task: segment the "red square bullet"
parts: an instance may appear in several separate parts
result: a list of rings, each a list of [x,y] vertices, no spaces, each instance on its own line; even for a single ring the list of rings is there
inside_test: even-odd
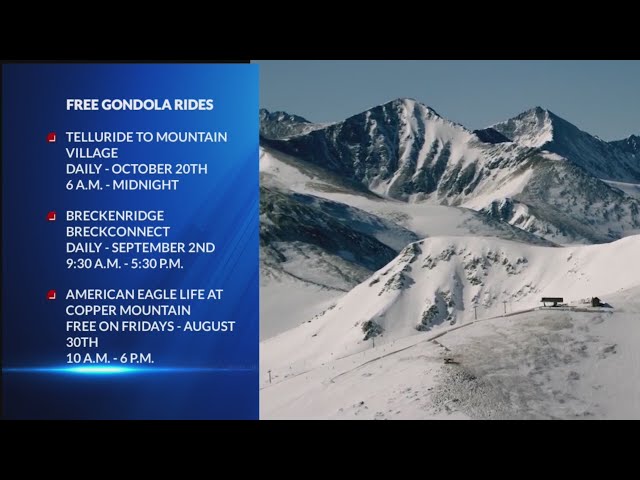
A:
[[[47,142],[50,143],[55,143],[56,141],[56,133],[54,132],[50,132],[47,136]]]
[[[48,212],[46,217],[47,221],[56,221],[56,213],[55,211],[51,211],[49,212]]]
[[[56,290],[52,290],[54,289],[47,291],[47,300],[55,300],[56,298]]]

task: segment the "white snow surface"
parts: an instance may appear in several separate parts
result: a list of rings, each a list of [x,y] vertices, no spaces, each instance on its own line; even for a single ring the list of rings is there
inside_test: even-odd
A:
[[[296,280],[292,278],[285,278],[278,281],[263,282],[260,288],[260,315],[262,319],[269,320],[261,322],[260,339],[267,339],[298,326],[309,319],[318,314],[331,305],[345,293],[341,291],[330,289],[326,287]]]
[[[263,346],[260,418],[370,419],[640,419],[640,356],[637,346],[640,341],[640,286],[607,296],[611,309],[598,308],[575,311],[552,309],[524,312],[457,325],[438,332],[426,332],[385,343],[364,346],[359,351],[338,353],[322,364],[277,365]],[[272,384],[268,380],[267,369],[272,370]]]
[[[608,295],[640,284],[640,236],[632,236],[607,244],[563,248],[539,247],[503,240],[479,237],[436,237],[415,243],[403,250],[397,258],[339,299],[333,308],[307,323],[263,343],[262,361],[271,368],[286,366],[318,366],[336,357],[368,349],[370,341],[364,341],[363,323],[373,321],[382,327],[384,334],[376,339],[380,344],[421,333],[416,329],[430,307],[435,305],[439,310],[425,327],[434,331],[443,328],[452,322],[463,323],[474,319],[474,304],[480,318],[539,306],[541,296],[563,297],[566,302],[576,302],[596,295],[606,300]]]
[[[513,197],[522,192],[531,178],[533,171],[529,169],[513,177],[503,178],[495,184],[493,188],[464,202],[463,206],[475,210],[479,210],[485,207],[495,200]]]
[[[521,145],[533,148],[541,147],[554,140],[554,131],[553,124],[548,111],[538,107],[527,111],[505,122],[501,122],[490,127],[505,133],[507,137]]]

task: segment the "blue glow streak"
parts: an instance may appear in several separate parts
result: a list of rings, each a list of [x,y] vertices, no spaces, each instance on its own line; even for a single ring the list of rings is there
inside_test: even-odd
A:
[[[250,368],[205,368],[183,367],[163,367],[111,366],[103,365],[79,366],[48,367],[28,367],[6,368],[2,369],[3,373],[39,373],[62,374],[89,375],[102,375],[142,374],[165,373],[189,373],[240,372],[257,370]]]
[[[69,373],[84,374],[97,374],[104,375],[126,373],[131,373],[131,367],[113,366],[78,366],[74,367],[67,367]]]

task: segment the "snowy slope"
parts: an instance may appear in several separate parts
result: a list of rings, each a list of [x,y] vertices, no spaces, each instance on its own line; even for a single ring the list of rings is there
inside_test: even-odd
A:
[[[260,162],[261,184],[268,187],[311,195],[347,205],[361,210],[411,231],[419,238],[447,235],[465,235],[492,236],[534,244],[553,245],[553,243],[514,227],[505,222],[493,219],[468,208],[450,207],[422,202],[414,203],[400,201],[373,194],[360,186],[349,183],[318,167],[269,149],[261,149]]]
[[[345,292],[339,289],[332,288],[305,280],[287,273],[286,268],[271,268],[262,264],[261,269],[260,292],[260,339],[264,340],[296,327],[325,310],[337,301]]]
[[[273,370],[273,383],[269,384],[265,369],[261,376],[260,418],[407,419],[439,418],[454,419],[640,419],[640,359],[636,350],[640,339],[640,287],[620,292],[607,298],[614,308],[580,312],[549,309],[484,320],[453,327],[439,333],[428,332],[383,344],[312,367],[297,370],[286,365]]]
[[[372,341],[364,338],[375,337],[380,344],[455,323],[466,323],[474,318],[473,305],[477,305],[477,316],[486,317],[502,314],[504,310],[513,311],[537,306],[541,296],[561,296],[570,302],[577,302],[587,297],[598,296],[606,301],[608,296],[620,290],[640,286],[640,236],[633,236],[608,244],[559,248],[533,246],[499,239],[472,237],[435,237],[409,245],[393,261],[339,299],[333,308],[308,323],[263,343],[262,354],[263,361],[273,366],[317,366],[339,356],[365,350]]]
[[[640,203],[620,189],[613,187],[591,175],[575,164],[550,158],[544,158],[533,161],[530,167],[531,175],[521,185],[521,190],[515,194],[502,195],[501,186],[497,184],[498,199],[492,200],[487,207],[482,207],[491,197],[475,198],[464,205],[479,210],[527,231],[561,244],[609,242],[622,237],[640,233]],[[514,187],[512,182],[508,188]]]
[[[534,107],[506,121],[490,126],[489,128],[498,132],[510,140],[531,148],[540,148],[553,141],[554,137],[554,121],[560,118],[550,112],[540,107]]]
[[[300,318],[317,313],[327,301],[333,299],[347,291],[369,276],[375,270],[386,264],[407,244],[418,238],[414,233],[394,223],[341,203],[262,185],[260,203],[260,250],[261,272],[261,317],[262,321],[261,338],[265,338],[300,324]]]

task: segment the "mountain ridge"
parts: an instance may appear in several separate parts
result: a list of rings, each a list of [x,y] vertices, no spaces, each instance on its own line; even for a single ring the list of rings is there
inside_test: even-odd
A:
[[[640,159],[635,156],[636,150],[640,153],[640,145],[632,136],[620,141],[608,142],[583,130],[549,110],[541,107],[534,107],[511,118],[488,127],[499,132],[511,140],[522,145],[549,151],[561,155],[600,179],[616,181],[635,182],[640,183]]]
[[[637,200],[630,198],[622,191],[604,183],[598,173],[604,168],[597,151],[573,160],[574,153],[595,148],[622,152],[620,148],[591,136],[546,109],[535,107],[501,124],[495,124],[491,131],[474,132],[439,115],[435,110],[412,99],[395,99],[338,122],[285,138],[261,139],[264,146],[361,185],[373,194],[406,202],[422,202],[471,208],[488,214],[536,234],[546,231],[550,241],[591,243],[613,241],[640,227]],[[570,209],[577,222],[586,226],[576,225],[568,230],[556,223],[564,216],[552,214],[568,207],[563,195],[572,197]],[[514,201],[524,205],[517,218],[509,215],[496,215],[496,206]],[[585,190],[576,193],[566,189],[572,183],[584,185]],[[525,192],[533,181],[539,198]],[[568,135],[576,135],[575,143],[561,140]],[[524,145],[516,141],[505,141],[509,135],[523,141]],[[618,226],[612,219],[612,212],[622,222]],[[573,154],[565,156],[558,153],[564,149]],[[543,218],[548,213],[554,218]],[[533,219],[531,212],[538,212]]]

